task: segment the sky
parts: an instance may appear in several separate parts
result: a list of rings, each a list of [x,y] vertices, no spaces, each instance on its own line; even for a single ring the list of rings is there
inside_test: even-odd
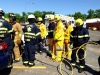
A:
[[[6,13],[10,12],[17,13],[21,14],[23,11],[26,12],[33,12],[38,10],[39,11],[51,11],[55,12],[59,14],[67,15],[70,14],[74,14],[76,12],[80,12],[84,14],[84,13],[87,14],[87,11],[90,9],[94,10],[99,9],[100,9],[100,0],[2,0],[0,3],[0,8],[2,8]]]

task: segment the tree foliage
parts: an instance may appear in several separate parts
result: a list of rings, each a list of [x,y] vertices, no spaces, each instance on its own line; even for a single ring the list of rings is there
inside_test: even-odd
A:
[[[74,17],[76,19],[81,18],[82,20],[82,16],[81,12],[75,12]]]
[[[95,14],[96,15],[94,10],[90,9],[88,12],[88,13],[87,19],[95,18]]]
[[[36,18],[38,17],[42,17],[44,19],[46,14],[55,14],[55,12],[49,11],[36,11],[34,12],[29,12],[25,13],[27,12],[22,12],[22,15],[21,15],[17,13],[15,13],[17,18],[17,21],[22,22],[28,21],[27,20],[27,18],[29,14],[34,14]],[[83,20],[94,18],[100,18],[100,9],[94,10],[91,9],[87,11],[88,14],[87,15],[80,12],[75,12],[75,14],[69,14],[68,16],[74,17],[76,19],[81,18]],[[6,13],[5,16],[5,18],[8,18],[9,13]]]
[[[98,10],[95,10],[95,16],[96,18],[100,18],[100,9],[96,9]]]

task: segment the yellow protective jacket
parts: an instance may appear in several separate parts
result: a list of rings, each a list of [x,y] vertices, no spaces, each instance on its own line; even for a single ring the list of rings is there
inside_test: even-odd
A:
[[[15,35],[14,42],[17,42],[19,45],[21,42],[22,32],[22,28],[20,24],[16,22],[16,23],[12,25],[14,32],[15,30]]]
[[[73,28],[70,24],[66,30],[65,28],[64,37],[65,40],[70,40],[71,33],[73,30]]]
[[[54,37],[54,40],[62,40],[60,41],[64,40],[64,26],[62,22],[60,20],[56,25],[54,31],[54,35],[53,33]]]
[[[41,25],[36,24],[36,26],[40,29],[40,33],[43,40],[46,36],[47,34],[46,26],[42,23]]]

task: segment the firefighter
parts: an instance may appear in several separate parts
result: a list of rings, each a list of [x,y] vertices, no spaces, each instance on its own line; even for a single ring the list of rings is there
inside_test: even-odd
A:
[[[11,38],[11,35],[13,31],[12,27],[13,26],[1,17],[4,16],[5,13],[4,12],[1,8],[0,10],[0,70],[3,68],[7,68],[5,67],[10,68],[12,67],[12,60],[13,46],[13,42]],[[0,73],[1,75],[1,71]],[[2,49],[3,49],[3,50],[2,51]],[[2,52],[3,52],[3,53],[2,54]],[[9,59],[9,60],[8,61],[8,59]]]
[[[89,33],[87,29],[83,27],[83,23],[82,19],[77,19],[76,22],[75,26],[76,24],[76,26],[74,30],[72,31],[71,36],[71,43],[73,43],[73,48],[79,47],[85,43],[87,43],[89,39]],[[76,57],[76,53],[77,49],[76,50],[72,50],[71,61],[73,67],[75,67],[76,63],[76,59],[77,61]],[[80,48],[77,55],[78,55],[79,59],[85,58],[84,57],[85,50],[86,44],[84,47]],[[85,59],[81,60],[79,60],[79,68],[78,72],[81,73],[85,67]]]
[[[69,20],[68,20],[66,21],[65,22],[65,26],[64,39],[65,50],[64,54],[65,56],[68,52],[68,56],[71,56],[71,52],[69,47],[70,41],[70,37],[71,33],[73,30],[73,28],[70,24]]]
[[[53,51],[53,34],[55,26],[54,19],[54,15],[50,15],[49,20],[48,33],[48,37],[49,49],[52,55]]]
[[[28,20],[29,24],[25,25],[24,30],[23,28],[24,36],[25,45],[24,49],[25,55],[23,63],[23,65],[27,66],[31,66],[30,67],[35,65],[34,60],[35,60],[35,56],[36,46],[38,43],[40,39],[41,41],[40,31],[37,27],[35,23],[35,16],[32,14],[31,13],[28,17]]]
[[[53,39],[54,44],[54,48],[53,52],[52,59],[56,59],[56,61],[61,61],[63,48],[64,42],[64,26],[59,15],[55,15],[54,17],[56,24],[54,31],[54,35],[53,33],[54,37],[54,41]],[[56,57],[55,58],[55,56],[56,56]]]
[[[9,13],[9,17],[10,23],[11,23],[13,28],[15,32],[14,39],[14,46],[15,44],[14,48],[13,52],[14,50],[14,56],[15,58],[14,63],[21,61],[20,60],[20,55],[19,44],[21,44],[22,30],[22,29],[21,25],[17,22],[16,23],[16,18],[15,14],[11,13],[10,15]]]
[[[42,38],[42,42],[39,44],[38,45],[38,52],[41,53],[44,45],[45,40],[47,33],[46,27],[43,23],[43,19],[40,17],[38,17],[37,20],[37,26],[40,30],[41,38]],[[43,45],[42,46],[42,44],[43,44]]]

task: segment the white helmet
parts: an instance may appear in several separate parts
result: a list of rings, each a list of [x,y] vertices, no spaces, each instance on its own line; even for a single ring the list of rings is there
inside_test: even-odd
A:
[[[30,18],[34,18],[36,17],[32,14],[30,14],[29,16],[28,14],[28,19]]]
[[[5,12],[0,8],[0,16],[4,16]]]
[[[69,23],[71,21],[67,20],[66,19],[66,23]]]
[[[0,10],[2,10],[1,7]]]

